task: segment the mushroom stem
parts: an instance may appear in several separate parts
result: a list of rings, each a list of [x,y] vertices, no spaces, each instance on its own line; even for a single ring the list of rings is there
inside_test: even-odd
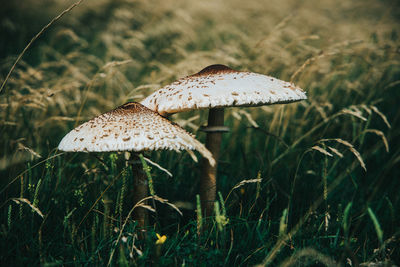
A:
[[[144,172],[140,159],[137,153],[132,153],[130,158],[133,176],[134,195],[133,200],[133,205],[134,205],[143,199],[148,196],[148,183],[146,175]],[[147,215],[147,210],[144,208],[139,206],[134,210],[133,215],[134,220],[138,221],[138,226],[141,228],[145,227],[147,220],[148,220]],[[141,203],[146,205],[146,202]]]
[[[202,168],[200,182],[200,194],[201,202],[203,209],[204,217],[212,216],[213,211],[214,203],[216,195],[216,177],[218,161],[220,151],[222,135],[222,131],[208,131],[206,138],[206,147],[212,154],[216,162],[217,163],[213,166],[210,165],[208,160],[204,158],[202,160]],[[209,110],[208,125],[207,127],[216,127],[224,125],[224,109],[220,108],[214,108]]]

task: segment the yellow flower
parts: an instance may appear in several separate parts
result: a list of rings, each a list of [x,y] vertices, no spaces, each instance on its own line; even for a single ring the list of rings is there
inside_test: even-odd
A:
[[[167,237],[164,235],[160,236],[157,232],[156,234],[158,239],[155,244],[157,245],[161,245],[162,244],[166,241]]]
[[[242,195],[245,193],[245,189],[243,188],[242,189],[241,187],[240,192]]]

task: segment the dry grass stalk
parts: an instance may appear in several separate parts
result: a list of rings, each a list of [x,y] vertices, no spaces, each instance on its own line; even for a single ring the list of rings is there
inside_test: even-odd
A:
[[[44,218],[44,214],[38,209],[40,208],[35,207],[28,199],[24,198],[14,198],[10,199],[12,200],[19,205],[21,205],[21,201],[23,203],[25,203],[34,211],[41,217]]]
[[[0,94],[7,82],[11,74],[14,70],[19,61],[20,61],[25,53],[30,47],[37,38],[38,38],[54,23],[67,13],[71,11],[74,7],[78,6],[83,0],[79,0],[66,9],[53,19],[46,25],[35,35],[24,49],[19,55],[8,73],[2,84],[0,88]]]
[[[314,146],[310,149],[318,151],[321,153],[330,157],[333,157],[333,155],[323,148],[318,146]]]

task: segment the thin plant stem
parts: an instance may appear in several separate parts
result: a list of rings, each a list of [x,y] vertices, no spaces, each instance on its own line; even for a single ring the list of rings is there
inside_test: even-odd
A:
[[[83,0],[79,0],[63,11],[57,16],[54,18],[37,33],[19,55],[8,73],[0,88],[0,93],[1,93],[7,82],[10,76],[19,62],[23,56],[33,43],[37,39],[54,23],[63,17],[64,15],[83,2]]]

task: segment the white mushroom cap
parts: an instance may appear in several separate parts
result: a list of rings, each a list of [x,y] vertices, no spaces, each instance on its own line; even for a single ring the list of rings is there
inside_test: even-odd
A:
[[[150,95],[140,103],[164,116],[174,113],[196,109],[213,108],[240,106],[257,106],[270,104],[287,103],[302,100],[307,98],[305,92],[300,88],[291,83],[287,82],[265,75],[249,72],[237,71],[223,65],[212,65],[207,67],[198,73],[178,80],[173,83],[162,88]]]
[[[76,152],[80,151],[89,152],[122,151],[137,151],[167,149],[176,151],[183,150],[198,150],[204,157],[208,159],[211,165],[215,165],[215,161],[209,151],[197,140],[190,134],[176,124],[170,121],[140,104],[133,102],[129,102],[111,111],[98,116],[70,131],[61,141],[58,147],[59,150]]]

